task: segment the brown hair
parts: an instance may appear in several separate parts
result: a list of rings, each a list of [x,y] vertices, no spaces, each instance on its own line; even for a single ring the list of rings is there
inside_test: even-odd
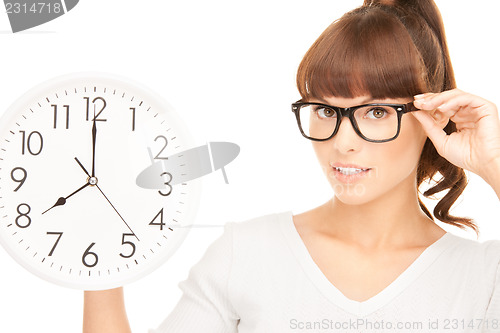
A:
[[[318,98],[334,96],[350,98],[362,95],[370,95],[373,99],[408,97],[427,92],[440,92],[457,87],[446,41],[442,19],[439,11],[433,0],[366,0],[362,6],[347,13],[330,25],[311,46],[300,63],[297,74],[297,86],[303,101]],[[417,170],[417,188],[426,180],[431,181],[438,172],[442,175],[434,186],[426,190],[422,195],[433,199],[433,195],[444,190],[449,190],[433,209],[434,216],[443,222],[464,229],[471,227],[479,237],[479,230],[473,219],[453,216],[449,214],[450,208],[465,189],[468,181],[463,169],[454,165],[438,154],[432,142],[427,138],[421,154]],[[448,134],[456,131],[456,124],[451,119],[443,130]],[[432,216],[419,197],[419,204],[424,213],[433,220]]]

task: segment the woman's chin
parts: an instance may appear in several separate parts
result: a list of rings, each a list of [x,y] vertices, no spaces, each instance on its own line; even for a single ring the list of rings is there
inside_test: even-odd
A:
[[[352,205],[358,205],[363,204],[371,200],[367,189],[364,184],[347,184],[331,183],[332,188],[334,192],[336,199],[340,201],[345,204]]]

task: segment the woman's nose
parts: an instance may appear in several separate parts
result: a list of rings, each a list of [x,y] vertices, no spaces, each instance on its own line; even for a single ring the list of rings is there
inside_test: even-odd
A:
[[[346,152],[353,150],[357,151],[362,143],[362,138],[358,136],[353,127],[349,118],[347,117],[343,117],[339,128],[335,136],[332,138],[335,146],[339,151]]]

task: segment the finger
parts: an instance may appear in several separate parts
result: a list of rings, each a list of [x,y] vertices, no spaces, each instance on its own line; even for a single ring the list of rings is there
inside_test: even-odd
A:
[[[448,110],[444,112],[434,108],[430,108],[428,109],[424,106],[419,105],[415,100],[414,104],[417,108],[423,111],[424,111],[433,117],[436,121],[436,122],[441,123],[445,119],[449,119],[456,114],[456,110]]]
[[[457,111],[464,110],[467,108],[477,109],[480,108],[485,108],[492,105],[492,103],[478,96],[472,94],[466,93],[458,89],[455,89],[432,95],[422,100],[419,100],[421,105],[425,107],[424,108],[429,110],[436,109],[440,111],[448,111],[453,110]]]
[[[440,111],[444,112],[447,114],[453,113],[449,118],[456,123],[475,123],[479,122],[483,118],[489,116],[496,115],[497,113],[496,107],[492,104],[490,105],[488,101],[483,100],[484,104],[475,104],[478,106],[467,105],[469,106],[463,106],[461,101],[457,100],[449,104],[447,103],[443,106],[442,106]],[[481,101],[477,102],[480,103]]]
[[[418,94],[420,95],[415,95],[414,98],[416,100],[426,98],[435,94],[436,93],[427,92],[429,93]]]
[[[433,110],[443,104],[448,100],[452,98],[457,95],[464,94],[463,92],[457,89],[453,89],[439,93],[429,94],[420,99],[415,100],[414,105],[420,109],[425,110]]]
[[[426,112],[419,111],[411,112],[411,114],[421,123],[424,130],[429,138],[433,143],[435,147],[440,155],[444,150],[444,146],[447,139],[447,135],[436,122],[433,117]]]
[[[440,112],[443,116],[448,118],[455,122],[476,122],[485,116],[492,114],[497,114],[498,112],[494,104],[484,99],[474,95],[462,92],[456,88],[456,90],[444,92],[438,95],[434,95],[429,99],[425,99],[419,102],[414,103],[416,107],[425,110],[432,110],[435,112]]]

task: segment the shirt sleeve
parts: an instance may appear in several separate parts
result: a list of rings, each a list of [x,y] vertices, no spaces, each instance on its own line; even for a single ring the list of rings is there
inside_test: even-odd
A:
[[[149,333],[190,333],[194,332],[215,333],[234,333],[238,331],[237,327],[239,319],[228,298],[228,284],[232,267],[233,253],[233,239],[232,235],[233,221],[225,224],[223,234],[210,245],[203,256],[189,271],[188,278],[177,285],[184,292],[174,309],[156,330],[149,330]]]
[[[483,321],[482,333],[500,333],[500,259],[499,259],[496,272],[496,277],[494,283],[493,292],[488,304],[484,320]]]

